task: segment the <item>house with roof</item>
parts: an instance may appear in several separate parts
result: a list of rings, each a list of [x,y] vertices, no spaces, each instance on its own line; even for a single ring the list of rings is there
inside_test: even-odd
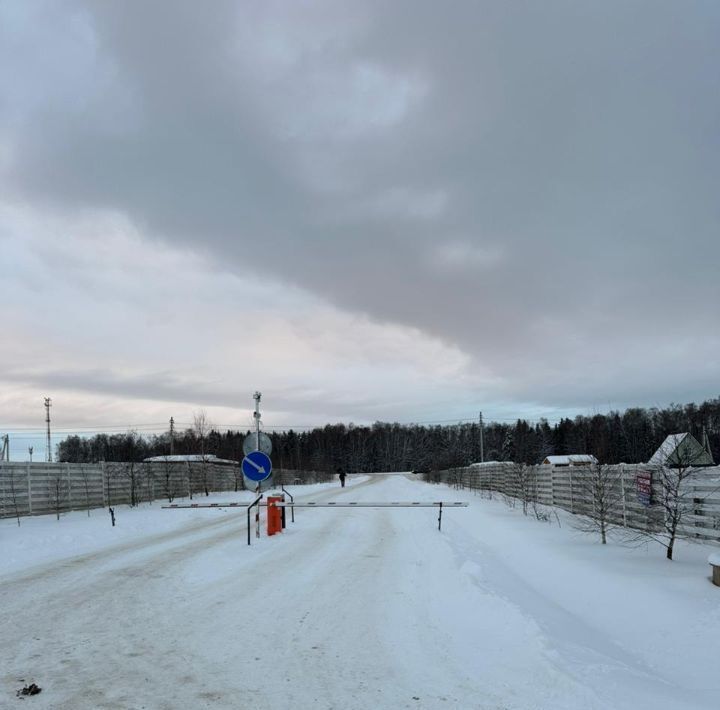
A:
[[[547,456],[542,462],[542,464],[551,465],[558,467],[587,466],[598,463],[598,460],[593,455],[583,454],[571,454],[567,455],[555,455]]]
[[[690,432],[681,433],[668,435],[664,441],[647,463],[654,465],[665,466],[672,468],[707,466],[713,466],[714,462],[706,436],[704,447]]]

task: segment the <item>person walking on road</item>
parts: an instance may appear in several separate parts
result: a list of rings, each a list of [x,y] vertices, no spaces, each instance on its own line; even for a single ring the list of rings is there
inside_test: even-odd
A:
[[[342,468],[339,468],[338,471],[339,478],[341,485],[341,487],[345,488],[345,484],[346,474]]]

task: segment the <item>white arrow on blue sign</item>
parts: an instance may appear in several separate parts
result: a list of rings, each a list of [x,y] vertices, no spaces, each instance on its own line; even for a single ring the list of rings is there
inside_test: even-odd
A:
[[[272,464],[270,458],[264,453],[260,451],[254,451],[246,455],[242,462],[242,471],[245,477],[254,482],[260,482],[266,479],[270,476],[272,469]]]

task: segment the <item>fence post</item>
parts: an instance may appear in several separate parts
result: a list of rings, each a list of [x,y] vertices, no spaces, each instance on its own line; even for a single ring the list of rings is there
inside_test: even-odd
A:
[[[105,461],[100,461],[101,486],[103,507],[107,507],[109,505],[109,501],[105,471]]]
[[[32,492],[31,482],[30,463],[28,462],[26,466],[27,472],[27,479],[28,501],[28,513],[32,516],[32,499],[31,490]]]
[[[65,466],[65,470],[67,487],[67,506],[70,511],[74,508],[73,504],[72,493],[71,481],[70,468],[70,463],[66,462]]]
[[[574,513],[574,504],[573,487],[572,468],[571,464],[568,468],[568,474],[570,486],[570,509],[571,513]]]

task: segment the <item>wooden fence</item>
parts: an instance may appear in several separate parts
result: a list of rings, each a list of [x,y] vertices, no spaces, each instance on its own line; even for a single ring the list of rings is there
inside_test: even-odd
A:
[[[235,491],[243,489],[243,481],[239,466],[197,462],[171,462],[157,461],[137,463],[104,463],[82,464],[60,463],[0,463],[0,518],[43,514],[152,501],[158,499],[186,498],[204,495],[206,485],[208,491]],[[287,485],[327,480],[333,476],[325,473],[276,469],[273,473],[274,483]]]
[[[509,462],[491,462],[426,474],[425,479],[434,482],[444,482],[456,487],[498,493],[513,499],[526,499],[542,505],[556,506],[575,514],[596,517],[593,508],[593,497],[589,490],[592,480],[592,471],[589,467],[523,466]],[[607,468],[612,487],[607,498],[611,502],[608,518],[615,525],[640,530],[657,530],[663,520],[662,491],[658,466],[621,464]],[[682,520],[679,532],[682,536],[720,544],[720,467],[710,468],[697,468],[683,484],[681,494]]]

